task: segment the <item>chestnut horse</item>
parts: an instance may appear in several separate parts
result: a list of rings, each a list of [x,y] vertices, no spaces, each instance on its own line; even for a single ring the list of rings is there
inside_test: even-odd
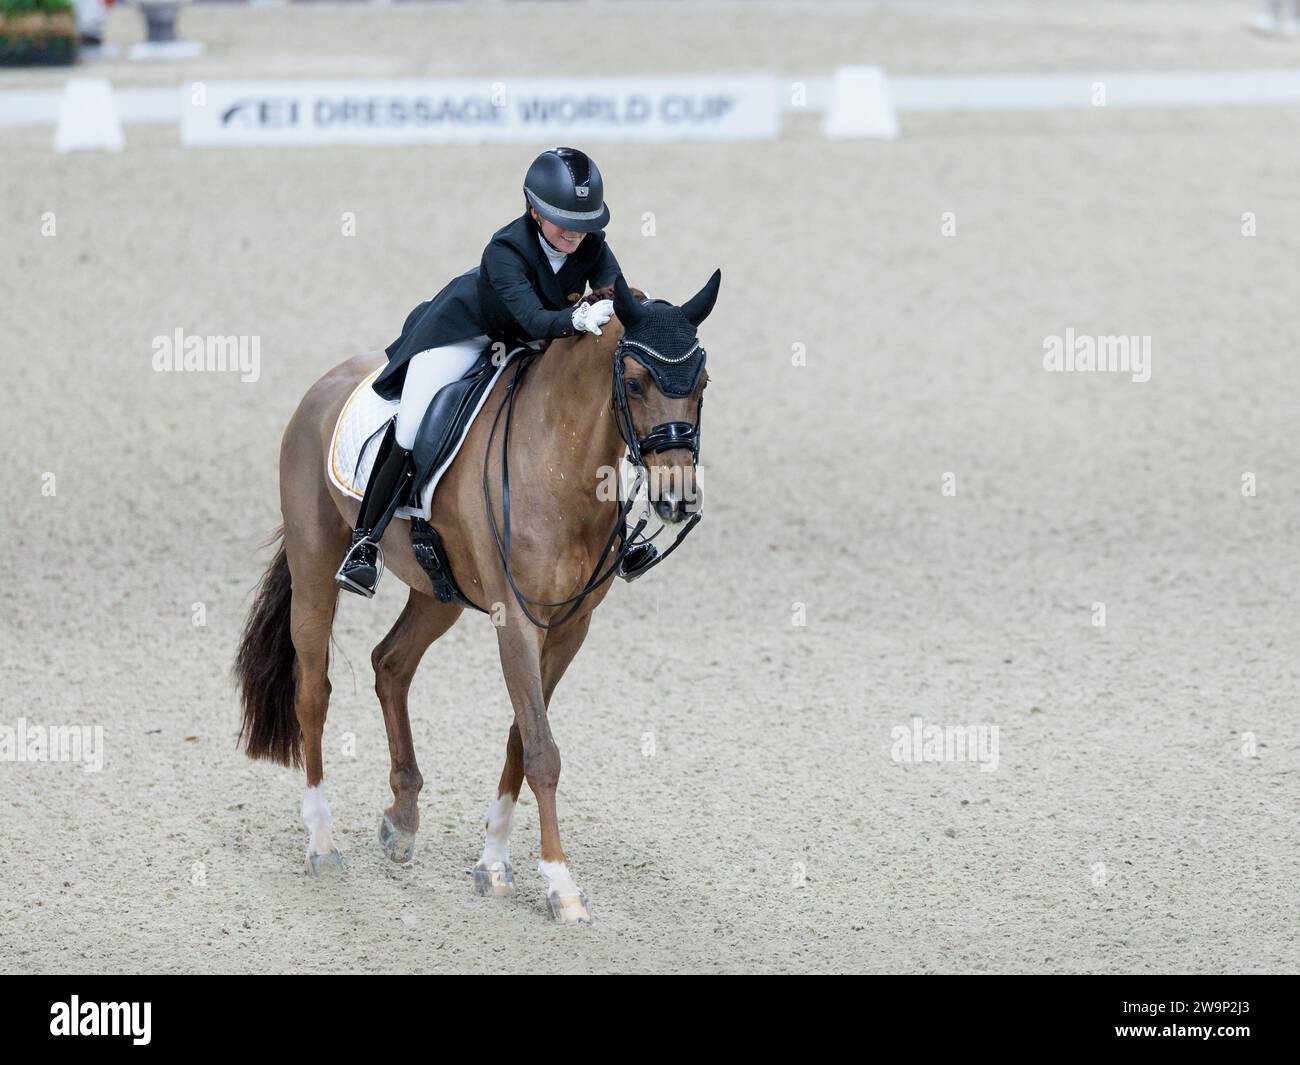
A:
[[[514,891],[508,848],[510,826],[523,779],[536,797],[541,835],[540,867],[552,916],[562,921],[588,921],[590,915],[561,848],[556,806],[561,760],[546,717],[553,692],[587,635],[592,613],[608,592],[629,504],[598,490],[627,453],[649,477],[658,515],[677,532],[698,520],[699,499],[694,484],[700,404],[707,377],[695,332],[717,299],[720,271],[682,306],[639,298],[619,277],[612,293],[616,314],[599,337],[588,333],[551,342],[542,354],[517,356],[505,367],[433,496],[430,520],[445,546],[452,576],[467,600],[492,616],[513,714],[499,786],[486,814],[486,842],[474,876],[478,894],[507,895]],[[243,700],[242,741],[250,757],[306,767],[302,817],[309,834],[307,865],[312,875],[342,870],[323,789],[322,739],[330,694],[329,648],[338,590],[333,577],[348,546],[359,503],[332,486],[325,459],[340,410],[357,385],[384,360],[379,352],[344,361],[309,388],[286,428],[279,457],[283,542],[260,583],[234,665]],[[371,656],[390,749],[392,802],[381,818],[379,839],[390,860],[409,862],[419,821],[418,796],[423,783],[412,742],[407,693],[424,651],[460,618],[464,605],[440,600],[411,546],[408,521],[391,521],[382,542],[387,569],[410,588],[405,608]],[[694,380],[681,377],[681,368],[694,365]]]

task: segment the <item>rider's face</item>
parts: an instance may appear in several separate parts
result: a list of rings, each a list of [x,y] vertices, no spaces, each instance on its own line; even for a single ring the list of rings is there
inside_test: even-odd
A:
[[[575,252],[586,233],[563,229],[540,217],[534,209],[530,209],[534,219],[538,224],[546,240],[554,247],[566,253]]]

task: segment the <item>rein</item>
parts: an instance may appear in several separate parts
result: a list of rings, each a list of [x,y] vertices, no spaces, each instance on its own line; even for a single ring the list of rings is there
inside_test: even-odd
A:
[[[540,353],[523,354],[493,421],[485,449],[482,484],[488,521],[507,582],[524,615],[536,627],[546,630],[562,625],[576,614],[588,596],[617,573],[622,562],[636,545],[648,519],[644,515],[629,533],[626,528],[626,519],[637,499],[635,487],[621,504],[612,530],[588,579],[575,595],[553,602],[534,599],[523,594],[513,577],[510,560],[511,513],[508,453],[514,406],[521,380]],[[616,349],[612,403],[619,418],[619,432],[628,448],[628,456],[637,471],[643,470],[643,453],[675,447],[690,447],[696,461],[699,453],[699,425],[677,422],[655,426],[645,439],[637,439],[627,402],[621,345]],[[498,527],[492,504],[489,474],[492,445],[504,413],[505,423],[501,446],[502,522]],[[636,575],[643,575],[670,555],[703,517],[697,510],[684,525],[671,545]],[[530,605],[549,609],[570,606],[560,619],[548,623],[540,620],[529,610]],[[614,555],[607,568],[601,571],[612,550]]]

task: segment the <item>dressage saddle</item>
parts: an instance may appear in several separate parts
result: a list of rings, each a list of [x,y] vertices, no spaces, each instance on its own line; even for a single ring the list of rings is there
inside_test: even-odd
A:
[[[443,602],[455,601],[464,606],[482,610],[464,595],[452,575],[445,549],[435,529],[419,514],[423,489],[430,479],[454,454],[486,391],[494,381],[498,365],[493,358],[493,346],[486,346],[472,366],[461,378],[446,385],[435,394],[423,417],[411,451],[414,474],[408,481],[407,493],[400,503],[415,510],[410,521],[410,538],[415,557],[428,576],[438,599]]]
[[[492,383],[499,365],[493,358],[492,347],[484,348],[473,365],[461,378],[446,385],[437,392],[425,412],[412,449],[412,456],[415,474],[410,481],[410,498],[403,502],[418,509],[423,488],[431,477],[454,453],[485,392]]]

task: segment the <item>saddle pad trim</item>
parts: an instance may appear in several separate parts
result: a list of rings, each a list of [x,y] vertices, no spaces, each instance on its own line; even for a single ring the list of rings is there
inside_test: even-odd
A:
[[[329,453],[329,470],[332,482],[342,491],[360,501],[363,497],[363,492],[354,486],[351,481],[354,470],[345,475],[337,467],[339,439],[345,420],[355,401],[365,388],[369,388],[385,367],[381,366],[362,380],[349,397],[341,410],[331,437]]]

